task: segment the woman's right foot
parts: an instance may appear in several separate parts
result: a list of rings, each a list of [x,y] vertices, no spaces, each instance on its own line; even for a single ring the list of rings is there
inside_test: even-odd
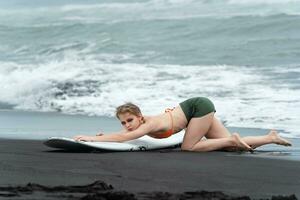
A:
[[[271,130],[268,134],[268,135],[271,139],[272,143],[274,143],[280,145],[287,146],[291,146],[291,143],[287,140],[286,140],[279,136],[279,135],[276,130]]]
[[[233,140],[235,147],[237,147],[239,149],[249,151],[253,151],[253,149],[245,142],[244,142],[238,133],[233,133],[231,136],[231,137]]]

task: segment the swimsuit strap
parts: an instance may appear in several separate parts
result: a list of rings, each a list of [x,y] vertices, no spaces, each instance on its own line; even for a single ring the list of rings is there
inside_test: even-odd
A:
[[[172,130],[172,135],[174,132],[174,127],[173,124],[174,126],[173,121],[173,117],[171,111],[173,111],[175,108],[172,109],[168,108],[164,111],[167,113],[169,113],[171,121],[171,129],[169,130]]]
[[[174,132],[173,119],[173,117],[171,113],[172,112],[168,112],[170,115],[171,123],[171,125],[172,135]]]
[[[169,112],[174,110],[175,108],[174,106],[173,108],[169,108],[165,109],[165,112]]]

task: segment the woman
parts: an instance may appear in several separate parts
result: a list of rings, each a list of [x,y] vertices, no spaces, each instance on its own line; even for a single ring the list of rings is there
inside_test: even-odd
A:
[[[222,149],[225,150],[233,149],[246,150],[250,151],[255,148],[267,144],[275,144],[287,146],[291,145],[288,141],[282,138],[273,130],[266,135],[262,136],[252,136],[241,138],[238,133],[231,134],[224,126],[214,115],[216,111],[214,105],[208,98],[202,97],[195,97],[182,102],[178,106],[173,109],[168,109],[165,113],[154,116],[143,116],[139,108],[135,105],[131,103],[127,103],[118,107],[116,110],[116,116],[120,121],[125,130],[111,134],[101,134],[94,136],[87,136],[83,135],[75,136],[74,139],[78,141],[101,141],[122,142],[135,139],[147,135],[156,138],[165,138],[177,133],[183,129],[185,129],[185,133],[181,147],[182,150],[189,151],[201,151],[199,152],[218,150]]]

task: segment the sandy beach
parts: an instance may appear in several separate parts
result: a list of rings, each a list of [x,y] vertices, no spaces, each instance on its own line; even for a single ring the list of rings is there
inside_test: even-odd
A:
[[[183,152],[177,149],[146,152],[125,152],[105,153],[97,152],[89,153],[67,152],[51,149],[43,145],[41,141],[25,140],[13,140],[1,139],[0,144],[0,167],[1,175],[0,184],[1,188],[0,197],[4,199],[33,199],[42,197],[46,199],[64,198],[61,192],[43,192],[37,187],[30,192],[6,189],[9,187],[25,186],[29,183],[39,184],[46,187],[84,185],[92,184],[96,181],[103,181],[107,187],[112,186],[111,192],[125,191],[130,194],[134,194],[137,199],[142,199],[141,197],[146,195],[148,199],[157,199],[148,197],[158,192],[169,193],[174,197],[185,192],[220,191],[229,196],[248,196],[252,198],[268,198],[279,195],[289,196],[294,194],[299,198],[300,177],[299,172],[299,161],[260,158],[253,156],[244,156],[249,153],[227,152],[217,152],[203,153]],[[80,193],[64,193],[78,198],[93,192],[86,192]]]
[[[271,200],[272,196],[284,195],[290,199],[299,198],[300,177],[299,172],[299,141],[295,139],[291,140],[294,146],[288,148],[275,145],[268,145],[258,149],[253,153],[231,152],[213,152],[205,153],[183,152],[179,149],[137,152],[67,152],[50,148],[44,145],[42,141],[51,136],[62,136],[71,137],[74,133],[94,133],[101,128],[104,131],[112,131],[119,128],[119,124],[115,119],[102,117],[92,117],[77,115],[72,116],[55,113],[42,113],[15,111],[1,111],[0,116],[1,120],[0,159],[0,199],[96,199],[106,195],[107,199],[197,199],[202,198],[206,195],[219,199],[229,199],[233,197],[267,198]],[[268,130],[258,129],[230,127],[230,131],[238,131],[243,136],[255,133],[259,135],[264,133]]]

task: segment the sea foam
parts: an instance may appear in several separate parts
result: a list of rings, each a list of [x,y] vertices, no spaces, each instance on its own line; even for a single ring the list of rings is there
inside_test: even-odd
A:
[[[72,114],[79,114],[109,116],[113,116],[115,107],[126,102],[133,102],[140,105],[145,114],[154,115],[162,112],[167,107],[171,107],[188,98],[198,96],[206,96],[212,99],[217,109],[217,115],[230,126],[275,128],[296,134],[298,127],[297,120],[300,106],[299,95],[299,90],[295,90],[291,84],[277,86],[281,81],[248,67],[220,65],[210,66],[188,66],[126,63],[118,64],[104,64],[96,60],[77,60],[73,58],[58,62],[54,62],[38,65],[18,65],[11,63],[1,64],[0,79],[1,101],[7,103],[15,105],[15,109],[43,111],[57,111]],[[299,71],[297,67],[292,67],[284,70],[284,73]],[[282,69],[279,69],[273,73],[282,73]]]

